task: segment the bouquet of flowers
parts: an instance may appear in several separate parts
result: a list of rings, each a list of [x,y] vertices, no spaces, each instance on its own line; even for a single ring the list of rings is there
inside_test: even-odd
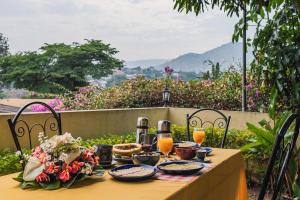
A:
[[[69,132],[62,135],[57,135],[50,138],[45,137],[43,133],[40,133],[39,137],[40,145],[33,149],[31,155],[25,155],[26,164],[24,171],[20,173],[18,177],[14,179],[20,182],[20,187],[24,189],[26,188],[41,187],[45,189],[57,189],[61,187],[65,187],[68,188],[76,182],[80,181],[91,175],[102,173],[103,171],[98,162],[99,157],[95,156],[94,149],[88,149],[81,146],[81,138],[74,139]]]

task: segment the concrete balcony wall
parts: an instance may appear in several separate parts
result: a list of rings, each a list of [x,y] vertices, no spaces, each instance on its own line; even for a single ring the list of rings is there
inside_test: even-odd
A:
[[[136,121],[138,116],[147,116],[151,127],[156,126],[158,120],[164,119],[168,119],[168,108],[139,108],[137,109],[112,109],[102,110],[80,111],[70,111],[62,112],[62,126],[63,132],[70,132],[74,137],[91,138],[96,138],[106,134],[123,134],[135,131],[136,129]],[[15,147],[7,121],[7,119],[12,118],[14,114],[0,114],[0,149],[7,148],[13,149]],[[44,120],[48,118],[50,113],[25,113],[22,117],[25,121],[32,125],[35,123],[44,123]],[[37,139],[36,135],[40,132],[42,128],[36,127],[32,133],[34,144],[37,144]],[[26,134],[21,140],[22,145],[28,146],[28,137]]]
[[[147,116],[149,119],[150,127],[156,127],[158,120],[166,119],[170,120],[173,124],[182,125],[186,125],[186,119],[185,117],[187,113],[192,114],[197,109],[183,108],[131,108],[129,109],[111,109],[101,110],[79,111],[68,111],[62,112],[62,126],[63,132],[70,132],[75,137],[81,137],[85,139],[90,138],[96,138],[108,134],[120,134],[118,135],[136,131],[136,121],[138,116]],[[237,111],[222,111],[227,115],[231,115],[232,119],[229,128],[242,129],[246,128],[246,122],[250,122],[255,124],[262,119],[268,119],[268,115],[264,113],[236,112]],[[7,119],[12,118],[14,114],[0,114],[0,149],[7,148],[15,148],[11,133],[7,123]],[[25,121],[32,125],[35,123],[44,123],[44,120],[48,118],[50,113],[26,113],[21,116]],[[35,127],[32,135],[34,145],[37,144],[37,134],[42,131],[40,127]],[[28,146],[28,137],[26,134],[21,140],[22,145]],[[205,119],[211,120],[216,116],[208,112],[205,115]]]
[[[221,111],[227,116],[231,115],[231,120],[230,124],[229,129],[233,128],[243,130],[247,128],[246,126],[246,122],[249,122],[258,125],[258,122],[263,119],[270,120],[270,119],[267,113],[250,112],[230,111]],[[169,119],[172,123],[180,125],[186,125],[186,114],[190,114],[194,113],[197,109],[191,108],[169,108]],[[206,111],[202,113],[206,116],[203,119],[212,121],[219,115],[215,113],[210,111]]]

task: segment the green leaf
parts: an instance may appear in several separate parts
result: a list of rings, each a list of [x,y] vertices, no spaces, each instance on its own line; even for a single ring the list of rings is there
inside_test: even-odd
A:
[[[288,171],[292,180],[294,180],[296,178],[298,166],[297,168],[297,161],[294,155],[293,155],[288,164]]]
[[[293,189],[294,194],[298,197],[299,200],[300,198],[300,187],[298,183],[294,182],[292,187]]]
[[[261,143],[259,142],[255,142],[247,144],[240,148],[241,151],[249,151],[250,149],[261,145]]]
[[[23,172],[19,173],[19,174],[16,178],[12,178],[15,180],[19,182],[24,182],[23,177]]]
[[[271,93],[270,101],[269,110],[269,114],[271,118],[271,119],[275,119],[276,114],[275,109],[275,104],[277,99],[278,93],[278,89],[277,91],[276,87],[273,87]]]
[[[45,189],[50,190],[54,190],[60,188],[60,181],[58,180],[53,181],[48,183],[44,182],[46,183],[38,183]]]
[[[266,147],[271,148],[275,140],[275,139],[274,135],[270,132],[266,131],[263,129],[259,128],[254,125],[250,123],[247,123],[248,130],[252,132],[256,135],[258,141]]]
[[[25,181],[20,184],[20,185],[22,189],[34,188],[38,188],[41,186],[39,184],[34,181]]]

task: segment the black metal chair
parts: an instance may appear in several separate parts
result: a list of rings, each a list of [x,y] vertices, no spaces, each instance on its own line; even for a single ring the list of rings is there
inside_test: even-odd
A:
[[[220,128],[224,129],[224,132],[222,140],[219,146],[217,147],[224,148],[226,140],[229,125],[231,118],[231,116],[226,117],[223,113],[218,110],[206,108],[203,109],[200,109],[191,114],[192,115],[187,114],[186,117],[187,134],[187,138],[190,142],[191,138],[190,127],[198,127],[196,126],[203,128],[212,128],[212,134],[210,138],[211,138],[208,142],[210,146],[213,146],[213,140],[215,128]],[[205,111],[215,113],[218,117],[212,121],[208,121],[198,116],[200,112],[204,114],[201,116],[205,116]]]
[[[287,119],[284,124],[281,128],[276,138],[273,148],[271,156],[269,160],[267,169],[264,178],[260,193],[258,199],[259,200],[263,200],[266,194],[268,187],[271,183],[271,177],[274,177],[276,179],[272,185],[273,191],[271,199],[274,200],[278,198],[280,193],[282,189],[283,179],[285,175],[287,168],[295,147],[299,132],[300,124],[300,114],[291,114]],[[285,138],[285,136],[291,126],[295,121],[295,127],[292,134],[290,138]]]
[[[23,154],[20,143],[19,138],[23,137],[26,134],[28,134],[28,137],[30,149],[32,149],[32,140],[31,136],[33,129],[39,127],[44,134],[47,135],[47,130],[51,131],[52,132],[56,132],[60,135],[62,134],[61,117],[60,113],[56,113],[53,108],[51,108],[48,104],[41,102],[32,102],[28,104],[19,109],[19,110],[16,114],[13,119],[9,119],[7,120],[16,146],[17,150],[21,152],[20,159],[23,159]],[[19,119],[22,113],[22,112],[26,111],[28,107],[34,105],[39,105],[37,104],[44,106],[49,109],[51,115],[42,123],[34,123],[34,124],[30,126],[27,122],[22,119]],[[55,121],[51,121],[51,119],[53,120]]]

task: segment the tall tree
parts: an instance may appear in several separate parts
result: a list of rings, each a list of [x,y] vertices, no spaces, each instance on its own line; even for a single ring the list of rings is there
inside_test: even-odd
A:
[[[4,56],[8,55],[9,51],[8,39],[1,33],[0,34],[0,57],[3,56]]]
[[[220,78],[222,74],[220,70],[220,63],[218,62],[214,63],[214,62],[210,60],[206,60],[205,62],[204,60],[204,63],[208,63],[209,66],[211,66],[211,75],[209,71],[208,70],[205,74],[204,72],[203,79],[206,80],[210,79],[212,80],[216,80]]]
[[[70,45],[61,43],[57,44],[46,44],[39,49],[39,51],[18,53],[14,55],[10,55],[0,58],[0,79],[7,85],[13,84],[14,88],[24,88],[33,91],[44,93],[62,93],[68,90],[74,90],[78,87],[89,85],[86,76],[90,75],[94,78],[100,78],[112,74],[114,69],[118,69],[123,67],[123,62],[114,57],[118,51],[99,40],[86,40],[85,44],[74,43]]]
[[[174,8],[180,12],[185,11],[186,13],[193,12],[197,15],[204,12],[209,8],[216,8],[222,10],[230,16],[234,15],[239,16],[245,8],[247,11],[246,21],[252,24],[256,24],[256,33],[253,40],[248,39],[249,43],[253,45],[255,59],[251,66],[252,70],[256,75],[257,81],[261,81],[264,79],[272,90],[270,109],[274,111],[275,105],[275,101],[277,106],[283,104],[288,105],[290,109],[297,109],[300,113],[300,24],[300,0],[233,0],[229,1],[225,0],[174,0]],[[233,41],[237,41],[243,34],[244,22],[242,18],[235,26],[235,31],[233,35]]]

